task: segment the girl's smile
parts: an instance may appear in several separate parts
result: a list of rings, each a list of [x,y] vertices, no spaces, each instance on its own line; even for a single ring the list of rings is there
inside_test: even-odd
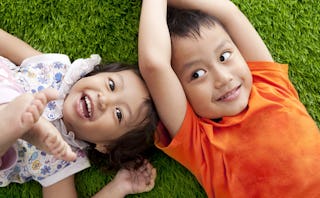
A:
[[[92,120],[94,116],[94,106],[95,106],[93,102],[92,101],[91,97],[88,95],[84,94],[80,99],[78,102],[77,106],[76,104],[77,111],[79,115],[80,118]]]

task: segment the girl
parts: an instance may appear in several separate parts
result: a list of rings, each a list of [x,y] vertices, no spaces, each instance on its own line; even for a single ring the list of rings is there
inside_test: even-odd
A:
[[[18,159],[4,170],[0,171],[0,185],[5,186],[12,182],[25,182],[33,179],[42,184],[44,197],[51,196],[57,196],[59,192],[63,192],[63,196],[70,197],[77,197],[74,185],[74,174],[90,166],[89,162],[83,150],[90,150],[91,154],[95,149],[106,155],[103,159],[109,159],[109,165],[118,168],[124,167],[129,168],[126,162],[134,160],[138,163],[134,168],[141,166],[142,171],[134,172],[139,175],[148,175],[143,179],[145,188],[140,187],[138,191],[131,188],[127,191],[123,190],[121,196],[131,193],[143,192],[152,188],[155,177],[155,171],[151,165],[139,159],[142,152],[152,145],[153,137],[153,132],[157,122],[157,116],[155,112],[148,92],[142,79],[132,67],[120,64],[102,65],[97,65],[100,61],[100,57],[96,56],[86,59],[80,59],[71,64],[67,56],[58,54],[42,54],[22,41],[1,30],[0,39],[1,45],[0,54],[21,67],[16,67],[6,59],[2,59],[2,63],[11,68],[16,68],[17,71],[12,73],[15,80],[27,92],[35,93],[49,87],[56,88],[61,99],[52,101],[47,105],[42,117],[37,120],[37,116],[33,116],[34,120],[30,121],[35,125],[24,128],[21,133],[26,132],[23,138],[34,140],[33,135],[48,129],[54,131],[52,124],[59,129],[63,138],[72,148],[77,157],[75,161],[68,162],[63,160],[59,160],[55,157],[72,160],[72,153],[60,142],[55,147],[49,144],[40,145],[48,148],[55,156],[46,154],[24,140],[18,139],[11,150],[19,154]],[[36,106],[37,110],[41,112],[41,105],[56,98],[48,95],[48,91],[53,95],[52,90],[46,90],[41,93],[43,100],[36,94],[30,103]],[[22,113],[31,113],[28,109]],[[106,186],[101,192],[110,188]],[[30,111],[34,115],[37,111]],[[85,74],[87,74],[84,78],[80,78]],[[94,68],[93,72],[87,73]]]

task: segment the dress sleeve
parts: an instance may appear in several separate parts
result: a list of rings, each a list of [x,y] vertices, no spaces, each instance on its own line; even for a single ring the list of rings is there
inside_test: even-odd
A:
[[[35,177],[34,179],[39,182],[42,186],[46,187],[54,184],[64,179],[81,171],[85,169],[90,167],[90,163],[89,160],[85,154],[80,149],[76,151],[77,155],[77,160],[73,162],[68,163],[68,165],[65,165],[65,161],[61,160],[57,161],[54,166],[51,166],[51,171],[55,171],[56,172],[51,175],[46,177]]]

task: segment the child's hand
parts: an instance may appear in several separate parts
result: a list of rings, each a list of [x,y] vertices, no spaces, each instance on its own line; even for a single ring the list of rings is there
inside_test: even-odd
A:
[[[156,173],[156,169],[146,160],[145,160],[143,165],[139,168],[136,170],[131,170],[123,169],[119,170],[114,179],[115,180],[113,181],[118,183],[122,190],[128,192],[125,194],[133,194],[145,192],[152,190],[155,184]]]

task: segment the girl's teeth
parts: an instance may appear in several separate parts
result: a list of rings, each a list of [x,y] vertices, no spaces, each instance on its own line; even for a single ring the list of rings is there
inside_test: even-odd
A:
[[[86,96],[84,97],[88,111],[90,118],[92,116],[91,107],[91,103],[88,97]]]

